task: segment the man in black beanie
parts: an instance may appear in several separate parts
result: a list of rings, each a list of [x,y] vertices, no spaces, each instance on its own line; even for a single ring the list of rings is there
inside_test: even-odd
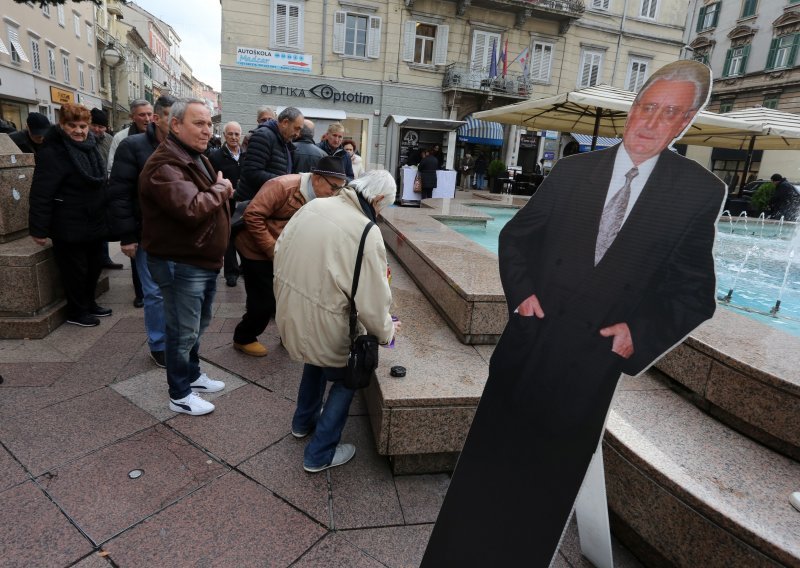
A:
[[[12,141],[19,147],[22,152],[36,154],[41,145],[44,141],[44,136],[51,125],[49,119],[43,114],[36,112],[28,113],[27,122],[27,130],[15,132],[9,135]]]
[[[91,114],[91,120],[90,129],[95,137],[98,147],[105,162],[107,163],[112,138],[108,133],[108,119],[107,115],[103,110],[96,108],[92,108],[90,112]]]

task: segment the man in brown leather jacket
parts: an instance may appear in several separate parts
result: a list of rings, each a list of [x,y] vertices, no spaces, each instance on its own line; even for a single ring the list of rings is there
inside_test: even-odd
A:
[[[246,311],[234,332],[234,348],[248,355],[259,357],[267,355],[267,349],[257,339],[267,326],[269,319],[275,312],[275,299],[273,289],[273,272],[274,246],[282,230],[297,210],[312,199],[331,196],[343,186],[347,180],[342,160],[337,157],[324,156],[310,173],[284,175],[267,181],[248,205],[242,217],[245,228],[235,238],[236,248],[241,258],[241,269],[244,279],[247,296]]]
[[[148,267],[163,296],[166,328],[166,365],[171,411],[194,415],[206,414],[214,410],[214,405],[198,396],[198,392],[218,392],[226,386],[223,382],[208,378],[200,369],[198,353],[200,337],[210,321],[217,276],[222,264],[230,233],[230,215],[228,201],[234,191],[231,182],[215,171],[203,153],[211,136],[212,123],[209,109],[201,99],[181,99],[172,106],[169,121],[170,133],[149,158],[139,178],[139,193],[142,216],[142,245],[148,256]]]

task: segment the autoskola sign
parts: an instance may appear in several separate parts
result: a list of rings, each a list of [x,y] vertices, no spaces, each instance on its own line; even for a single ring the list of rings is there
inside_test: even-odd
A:
[[[286,86],[261,84],[260,88],[261,94],[275,94],[303,98],[316,98],[327,101],[338,102],[344,102],[371,105],[373,104],[373,96],[366,95],[361,92],[355,92],[341,91],[328,84],[319,84],[306,89]]]

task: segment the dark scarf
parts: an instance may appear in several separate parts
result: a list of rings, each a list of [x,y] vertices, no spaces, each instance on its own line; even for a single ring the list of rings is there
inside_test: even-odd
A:
[[[79,142],[69,137],[65,131],[59,126],[57,128],[66,148],[68,156],[80,175],[88,181],[95,183],[103,183],[106,178],[106,168],[105,163],[97,147],[96,141],[92,133],[88,133],[86,140]]]
[[[375,211],[374,207],[366,200],[360,192],[356,190],[356,194],[357,196],[363,212],[371,221],[377,223]]]

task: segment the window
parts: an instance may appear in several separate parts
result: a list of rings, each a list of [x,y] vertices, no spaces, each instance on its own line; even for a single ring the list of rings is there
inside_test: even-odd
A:
[[[271,27],[272,45],[277,48],[302,49],[303,45],[303,4],[290,2],[278,1],[273,3],[273,11],[271,23]]]
[[[93,94],[96,90],[96,69],[90,65],[89,68],[90,90]]]
[[[62,5],[58,5],[57,8],[57,14],[58,24],[63,27],[65,26],[65,17],[64,6]]]
[[[31,45],[31,49],[32,67],[35,72],[41,72],[41,64],[40,53],[39,40],[35,38],[31,37],[30,41]]]
[[[592,0],[591,5],[592,8],[598,10],[604,10],[604,11],[609,9],[610,0]]]
[[[626,84],[626,90],[634,92],[638,92],[643,85],[647,77],[647,73],[649,62],[647,59],[632,57],[629,64],[628,73]]]
[[[79,38],[81,34],[81,23],[80,14],[76,13],[73,13],[73,26],[75,35]]]
[[[578,84],[578,88],[582,88],[596,85],[600,79],[603,55],[602,51],[584,50],[582,54],[581,63],[579,71]]]
[[[729,49],[727,53],[722,75],[724,77],[733,77],[743,75],[746,71],[747,58],[749,57],[750,45],[743,46]]]
[[[640,15],[642,17],[650,19],[654,19],[656,16],[657,0],[642,0]]]
[[[84,89],[85,87],[85,79],[84,66],[83,62],[78,62],[77,65],[78,70],[79,88]]]
[[[7,29],[10,46],[11,56],[12,61],[19,64],[21,61],[30,62],[19,40],[17,28],[9,25]]]
[[[705,51],[695,51],[693,59],[702,63],[709,65],[710,57],[710,51],[707,47]]]
[[[405,22],[403,56],[403,61],[424,65],[446,65],[447,51],[449,32],[449,26],[432,24],[410,20]]]
[[[756,11],[757,4],[757,0],[744,0],[742,8],[741,18],[746,18],[755,15]]]
[[[481,78],[479,79],[488,79],[490,70],[492,65],[492,53],[497,59],[501,51],[501,36],[497,33],[487,32],[476,29],[473,33],[473,41],[470,65],[472,73]]]
[[[798,48],[798,43],[800,43],[800,34],[792,34],[775,38],[771,42],[766,65],[766,69],[777,69],[794,67]]]
[[[762,105],[764,108],[773,109],[777,110],[779,102],[779,95],[775,94],[769,94],[765,96]]]
[[[64,78],[64,83],[70,83],[70,76],[69,55],[62,53],[62,62]]]
[[[336,11],[335,16],[333,42],[333,52],[349,56],[377,58],[380,54],[381,30],[381,18],[377,17],[341,11]]]
[[[721,114],[729,112],[733,109],[733,102],[731,101],[725,101],[720,103],[719,113]]]
[[[549,81],[553,54],[553,44],[534,41],[531,58],[530,73],[530,78],[534,80],[543,81]]]
[[[92,46],[93,46],[94,41],[93,34],[93,27],[91,23],[92,22],[86,22],[86,29],[87,45]]]
[[[706,30],[715,27],[717,24],[720,8],[720,3],[717,2],[700,8],[696,30],[698,32]]]
[[[55,52],[53,48],[48,47],[47,52],[48,56],[48,60],[49,72],[50,77],[55,78],[56,76],[56,59]]]
[[[49,18],[50,16],[50,5],[48,4],[46,4],[41,7],[43,15]]]

